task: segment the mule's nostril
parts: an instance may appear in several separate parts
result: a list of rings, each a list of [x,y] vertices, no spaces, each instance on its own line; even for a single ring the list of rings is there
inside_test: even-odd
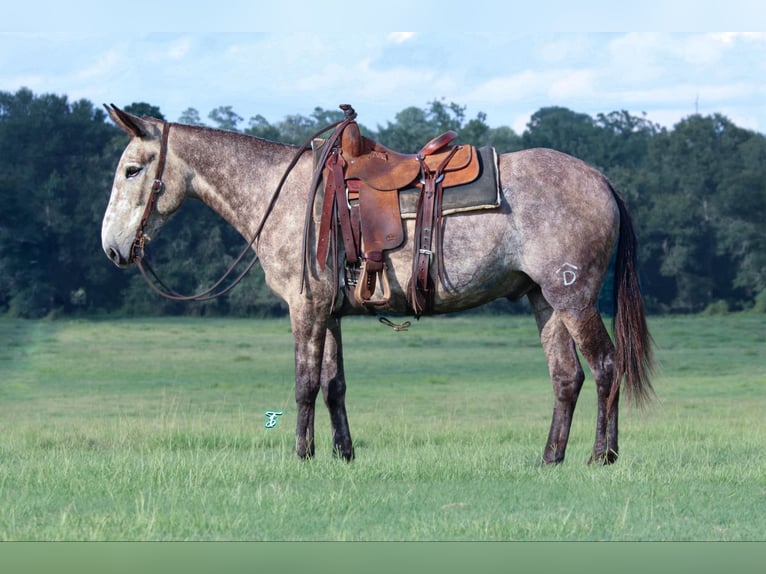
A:
[[[107,257],[116,265],[121,267],[125,266],[125,261],[116,249],[112,248],[108,248],[106,251]]]

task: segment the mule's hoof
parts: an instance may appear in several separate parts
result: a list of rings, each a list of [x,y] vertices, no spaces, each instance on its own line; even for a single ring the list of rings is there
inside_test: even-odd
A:
[[[548,445],[544,451],[543,458],[541,462],[541,466],[551,465],[555,465],[559,464],[563,462],[565,458],[565,449],[560,449],[555,445]]]
[[[607,465],[612,464],[616,462],[618,458],[618,453],[610,450],[607,453],[598,455],[592,454],[588,461],[588,464],[594,464]]]
[[[349,448],[345,448],[340,446],[341,445],[336,445],[333,451],[334,457],[343,459],[346,462],[351,462],[355,459],[355,455],[353,447]]]
[[[299,459],[304,460],[312,459],[315,453],[314,448],[300,447],[300,446],[295,449],[296,454]]]

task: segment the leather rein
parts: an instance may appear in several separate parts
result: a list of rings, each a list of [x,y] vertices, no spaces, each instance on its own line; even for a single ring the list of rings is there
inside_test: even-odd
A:
[[[160,196],[165,188],[163,177],[166,163],[169,134],[172,123],[166,121],[163,125],[160,150],[155,177],[151,184],[150,191],[131,249],[129,262],[134,262],[137,266],[146,282],[157,294],[174,301],[193,301],[202,302],[209,301],[226,294],[241,282],[258,261],[257,252],[242,272],[227,285],[222,287],[223,283],[233,274],[236,268],[257,241],[276,202],[287,178],[297,164],[304,151],[310,149],[312,140],[332,129],[336,129],[327,142],[331,144],[337,140],[345,126],[354,119],[347,114],[346,118],[323,128],[310,136],[303,145],[299,147],[279,182],[252,238],[220,278],[210,288],[192,295],[182,295],[165,285],[147,260],[144,252],[145,244],[150,238],[145,231],[147,224]],[[318,178],[316,173],[312,181],[311,194],[315,193],[315,189],[318,184]]]

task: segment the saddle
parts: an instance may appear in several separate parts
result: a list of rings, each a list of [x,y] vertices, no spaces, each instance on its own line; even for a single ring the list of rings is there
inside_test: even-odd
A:
[[[321,168],[324,185],[324,196],[318,233],[317,258],[320,268],[325,269],[332,237],[339,236],[344,246],[347,269],[354,269],[354,276],[346,283],[354,286],[352,304],[372,309],[387,303],[391,295],[384,257],[384,252],[400,247],[404,241],[404,228],[399,201],[399,190],[419,188],[415,225],[412,279],[407,289],[407,298],[414,315],[419,316],[432,310],[434,287],[432,268],[437,255],[441,253],[442,201],[444,189],[474,182],[481,173],[481,162],[476,147],[467,145],[451,145],[457,137],[457,132],[449,131],[431,140],[417,154],[407,154],[394,151],[371,139],[362,135],[356,122],[348,121],[342,128]],[[354,109],[343,107],[348,117],[355,118]],[[375,298],[379,279],[382,295]]]

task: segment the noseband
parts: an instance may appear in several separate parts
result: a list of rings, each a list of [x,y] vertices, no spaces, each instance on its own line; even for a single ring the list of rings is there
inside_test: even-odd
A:
[[[146,241],[150,239],[146,234],[145,231],[150,216],[164,187],[163,178],[166,161],[169,133],[171,124],[166,121],[163,125],[161,144],[155,177],[151,185],[149,196],[131,248],[129,262],[134,262],[140,263],[144,255],[144,246]]]

